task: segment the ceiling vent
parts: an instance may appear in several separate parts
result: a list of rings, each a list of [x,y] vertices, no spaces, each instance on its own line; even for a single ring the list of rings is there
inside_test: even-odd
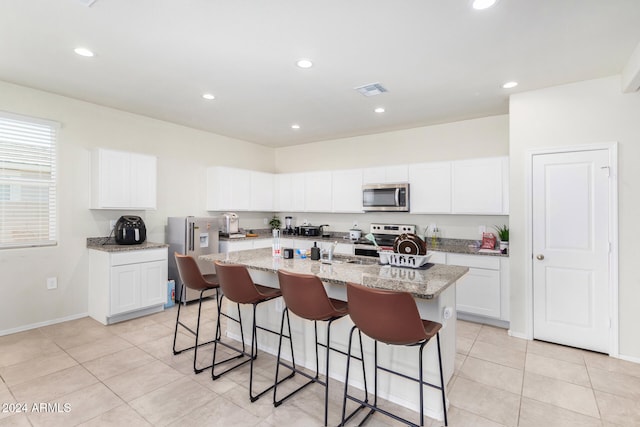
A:
[[[382,93],[387,92],[387,89],[383,87],[380,83],[374,83],[370,84],[359,87],[353,88],[357,91],[363,95],[368,97],[371,96],[378,95]]]

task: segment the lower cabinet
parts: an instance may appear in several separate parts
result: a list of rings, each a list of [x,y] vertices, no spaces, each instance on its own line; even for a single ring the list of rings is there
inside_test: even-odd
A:
[[[457,281],[456,290],[456,306],[458,312],[471,314],[502,321],[509,321],[509,315],[508,258],[491,256],[458,254],[448,253],[445,261],[449,265],[456,265],[469,267],[469,273]]]
[[[110,324],[163,310],[167,297],[167,248],[136,250],[121,252],[108,252],[97,250],[90,250],[89,316],[104,324]]]

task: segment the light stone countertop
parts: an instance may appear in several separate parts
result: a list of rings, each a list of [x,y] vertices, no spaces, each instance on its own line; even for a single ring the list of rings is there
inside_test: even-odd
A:
[[[332,264],[325,264],[320,261],[299,258],[287,259],[271,256],[271,248],[262,248],[225,253],[206,255],[201,255],[200,259],[213,262],[215,260],[231,264],[241,264],[251,269],[275,273],[279,269],[305,274],[315,274],[324,282],[341,285],[351,282],[381,289],[410,292],[414,297],[426,299],[436,298],[441,292],[454,283],[468,272],[468,267],[439,264],[427,264],[419,269],[397,267],[375,263],[371,264],[354,264],[344,262],[345,256],[336,256],[337,260]],[[365,262],[376,262],[369,257],[348,256],[349,259],[361,259]]]
[[[87,238],[87,248],[89,249],[98,250],[106,252],[123,252],[141,250],[162,248],[166,248],[170,245],[163,243],[157,243],[146,241],[141,244],[127,245],[121,245],[116,243],[114,238],[96,237]]]

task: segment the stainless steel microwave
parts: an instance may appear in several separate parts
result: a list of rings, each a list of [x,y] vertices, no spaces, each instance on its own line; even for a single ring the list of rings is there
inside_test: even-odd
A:
[[[363,211],[386,211],[409,212],[409,183],[397,183],[395,184],[369,184],[363,185]]]

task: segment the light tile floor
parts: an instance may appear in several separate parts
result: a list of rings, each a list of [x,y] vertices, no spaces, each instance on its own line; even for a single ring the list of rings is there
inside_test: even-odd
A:
[[[166,426],[322,426],[323,388],[313,385],[279,407],[273,408],[270,393],[254,403],[248,402],[247,371],[237,371],[212,382],[209,371],[196,375],[192,371],[192,351],[175,356],[171,352],[175,307],[165,312],[105,327],[89,317],[6,336],[0,337],[0,426]],[[455,373],[448,386],[449,425],[457,427],[542,426],[640,426],[640,365],[594,353],[536,341],[531,342],[509,337],[505,330],[458,320],[458,349]],[[256,361],[258,387],[271,381],[274,357],[265,354]],[[332,380],[329,425],[339,424],[342,385]],[[369,422],[368,426],[394,426],[399,424],[377,413]],[[211,301],[205,304],[203,318],[214,319],[216,305]],[[417,413],[385,403],[388,408],[401,411],[402,415],[415,420]],[[195,322],[196,305],[189,305],[185,311],[188,321]],[[211,359],[211,345],[200,352],[204,364]],[[441,426],[440,422],[425,418],[426,427]],[[213,324],[210,320],[206,334],[213,336]],[[181,333],[179,343],[186,344],[190,339]]]

